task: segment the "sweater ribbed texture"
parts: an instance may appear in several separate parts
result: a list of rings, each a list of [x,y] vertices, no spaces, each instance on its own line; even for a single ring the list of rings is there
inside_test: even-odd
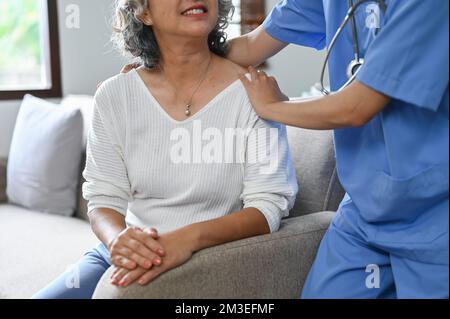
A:
[[[86,181],[83,185],[83,196],[88,202],[88,211],[98,208],[110,208],[125,216],[128,226],[153,227],[163,233],[194,223],[218,218],[247,207],[257,208],[264,214],[272,232],[278,230],[281,218],[287,215],[294,202],[297,191],[295,172],[291,162],[285,127],[275,123],[261,120],[254,111],[242,83],[237,80],[220,93],[198,112],[184,121],[177,121],[170,117],[151,94],[137,72],[133,69],[130,73],[117,75],[102,84],[95,96],[93,114],[87,142],[87,160],[83,175]],[[231,145],[224,142],[226,133],[238,129],[265,129],[268,133],[270,128],[277,129],[278,138],[269,140],[269,132],[265,141],[248,137],[240,144],[236,142]],[[277,155],[277,165],[268,172],[263,171],[268,164],[253,160],[262,152],[270,152]],[[221,150],[207,147],[213,139],[221,142]],[[177,155],[181,155],[183,149],[189,161],[179,162]]]

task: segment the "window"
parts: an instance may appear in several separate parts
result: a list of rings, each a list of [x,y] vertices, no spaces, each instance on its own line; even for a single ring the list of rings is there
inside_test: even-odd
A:
[[[263,23],[265,16],[265,7],[264,0],[232,0],[233,4],[235,7],[235,12],[233,18],[227,31],[228,35],[228,38],[233,38],[249,32],[256,28]]]
[[[27,93],[42,97],[61,97],[61,89],[58,32],[56,0],[0,0],[0,100],[9,99],[20,99]]]

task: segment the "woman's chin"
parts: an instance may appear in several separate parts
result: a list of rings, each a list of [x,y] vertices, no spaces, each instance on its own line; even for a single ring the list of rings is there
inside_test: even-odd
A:
[[[180,29],[183,34],[189,34],[196,37],[204,35],[209,35],[209,33],[213,30],[216,23],[208,20],[197,20],[193,19],[189,21],[184,21],[184,23],[180,24],[178,28]]]
[[[189,38],[196,39],[203,38],[207,39],[211,31],[210,28],[204,29],[206,28],[188,28],[190,29],[183,30],[183,32],[181,35],[187,39]]]

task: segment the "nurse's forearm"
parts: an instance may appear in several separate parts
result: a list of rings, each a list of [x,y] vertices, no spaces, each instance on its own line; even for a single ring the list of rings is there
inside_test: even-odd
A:
[[[227,58],[235,63],[244,67],[253,66],[258,66],[287,46],[288,45],[273,38],[265,32],[262,26],[261,26],[249,33],[231,40],[228,43]]]
[[[309,100],[280,102],[270,104],[261,110],[261,117],[288,125],[311,129],[326,130],[347,127],[360,127],[368,122],[387,105],[390,99],[386,96],[356,81],[343,91],[327,96]]]
[[[184,231],[192,238],[193,242],[194,251],[198,251],[202,249],[246,238],[270,233],[270,228],[264,215],[257,208],[247,208],[225,216],[212,220],[189,225],[183,228],[182,231]]]
[[[267,105],[267,107],[261,112],[261,116],[265,119],[285,124],[286,125],[300,127],[310,129],[326,130],[344,127],[353,126],[352,112],[350,111],[339,110],[339,104],[334,102],[331,96],[327,97],[304,101],[295,101],[279,102]]]

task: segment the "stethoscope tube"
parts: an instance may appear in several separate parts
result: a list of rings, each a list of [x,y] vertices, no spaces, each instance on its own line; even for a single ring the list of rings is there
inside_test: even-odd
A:
[[[353,46],[354,54],[356,62],[357,60],[358,62],[360,58],[359,55],[359,45],[357,29],[356,24],[356,20],[354,14],[351,19],[352,30]],[[352,8],[354,4],[353,1],[354,0],[348,0],[349,8]]]
[[[337,92],[341,91],[349,85],[354,81],[360,69],[364,62],[364,60],[360,58],[359,43],[355,15],[356,10],[364,3],[370,1],[375,1],[373,0],[360,0],[354,5],[353,0],[349,0],[349,9],[344,20],[341,24],[337,30],[330,43],[328,47],[326,56],[322,67],[321,72],[319,87],[320,92],[324,95],[328,95],[332,93],[325,88],[324,81],[326,70],[330,56],[332,50],[340,35],[349,21],[352,20],[352,29],[353,47],[355,59],[350,63],[348,71],[348,80]],[[386,4],[384,0],[380,0],[376,2],[378,2],[382,10],[386,12]]]

